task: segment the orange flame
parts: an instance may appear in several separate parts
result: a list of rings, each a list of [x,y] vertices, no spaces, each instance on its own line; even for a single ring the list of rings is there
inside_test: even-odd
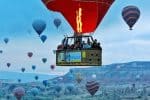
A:
[[[77,16],[76,17],[77,28],[77,32],[81,33],[82,31],[82,8],[79,8],[76,12]]]

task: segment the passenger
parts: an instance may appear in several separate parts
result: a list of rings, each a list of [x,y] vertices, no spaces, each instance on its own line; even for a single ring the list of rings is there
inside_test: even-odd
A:
[[[92,45],[92,48],[96,48],[97,46],[97,39],[95,39]]]
[[[98,42],[96,47],[97,49],[101,49],[100,43]]]
[[[60,44],[62,45],[58,45],[57,50],[63,50],[64,49],[64,45]]]
[[[77,41],[74,46],[74,49],[81,49],[81,43],[78,41]]]
[[[90,46],[92,44],[89,38],[88,38],[87,42]]]
[[[83,41],[83,47],[82,45],[83,49],[87,49],[91,48],[91,47],[90,43],[85,43],[85,41]]]
[[[70,47],[70,49],[74,49],[74,45],[75,46],[73,43]]]

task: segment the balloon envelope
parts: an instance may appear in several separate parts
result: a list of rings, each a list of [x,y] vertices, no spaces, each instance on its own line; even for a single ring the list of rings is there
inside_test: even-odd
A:
[[[35,76],[35,80],[38,80],[39,77],[37,76]]]
[[[27,54],[29,58],[30,56],[30,59],[33,55],[33,53],[32,52],[28,52]]]
[[[42,58],[42,62],[45,63],[47,62],[47,58]]]
[[[19,84],[21,81],[21,79],[18,79]]]
[[[10,41],[9,40],[8,38],[5,38],[4,41],[6,44]]]
[[[53,71],[55,69],[55,65],[51,65],[50,67]]]
[[[25,89],[22,87],[18,87],[14,89],[13,92],[14,96],[18,99],[16,100],[21,100],[22,96],[26,95],[25,94]]]
[[[40,38],[43,43],[46,41],[47,37],[46,35],[42,35]]]
[[[31,89],[31,92],[33,96],[34,96],[38,95],[40,91],[39,90],[39,89],[35,87]]]
[[[83,34],[93,32],[95,31],[97,27],[100,23],[105,15],[109,8],[112,4],[115,1],[113,0],[65,0],[65,2],[62,0],[42,0],[45,5],[46,5],[48,9],[59,12],[63,15],[72,27],[75,32],[75,33],[79,34]]]
[[[86,86],[86,88],[91,95],[94,96],[97,91],[98,91],[99,87],[99,83],[95,81],[87,81]]]
[[[124,20],[127,24],[129,27],[131,31],[132,29],[132,28],[139,18],[140,16],[140,10],[135,6],[128,6],[124,8],[123,8],[122,12],[122,16]]]
[[[43,85],[46,86],[48,85],[48,81],[47,80],[43,80]]]
[[[34,65],[32,65],[32,69],[35,70],[36,68],[36,66]]]
[[[10,67],[11,65],[11,63],[7,63],[7,67]]]
[[[0,53],[3,53],[3,50],[0,50]]]
[[[55,19],[54,20],[54,25],[58,28],[60,26],[61,22],[61,20],[57,18]]]
[[[76,79],[77,83],[81,83],[82,79],[81,73],[77,73],[76,75]]]
[[[32,24],[32,25],[34,29],[37,33],[39,35],[41,35],[44,30],[45,30],[46,26],[46,25],[45,21],[41,20],[35,20]]]
[[[21,68],[21,71],[24,72],[25,70],[25,68]]]

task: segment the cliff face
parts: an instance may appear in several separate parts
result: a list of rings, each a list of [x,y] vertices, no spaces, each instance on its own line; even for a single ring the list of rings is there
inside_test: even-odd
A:
[[[140,82],[144,83],[146,82],[150,82],[150,77],[147,76],[150,76],[150,62],[142,62],[138,61],[136,62],[122,63],[107,65],[102,66],[98,67],[84,68],[78,68],[70,69],[70,72],[69,72],[64,76],[65,82],[74,82],[76,77],[76,74],[80,73],[84,80],[87,80],[92,78],[92,75],[95,75],[97,80],[101,83],[108,84],[116,83],[120,84],[134,82]]]

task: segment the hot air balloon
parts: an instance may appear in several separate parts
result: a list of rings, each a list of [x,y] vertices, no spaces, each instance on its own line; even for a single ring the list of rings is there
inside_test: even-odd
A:
[[[93,80],[89,81],[87,81],[86,86],[86,88],[91,95],[94,96],[97,91],[98,91],[99,87],[99,83]]]
[[[50,67],[53,71],[55,69],[55,65],[51,65]]]
[[[32,52],[28,52],[27,54],[30,59],[33,55],[33,53]]]
[[[35,76],[35,80],[38,80],[40,78],[37,76]]]
[[[21,71],[24,72],[25,72],[25,68],[21,68]]]
[[[42,62],[45,63],[47,62],[47,58],[42,58]]]
[[[46,35],[42,35],[40,38],[43,43],[46,41],[47,37]]]
[[[14,89],[13,92],[13,93],[17,100],[21,100],[21,98],[25,95],[25,91],[23,87],[18,87]]]
[[[77,73],[76,75],[76,79],[77,83],[81,83],[82,79],[83,79],[81,75],[81,73]]]
[[[11,63],[7,63],[7,64],[8,69],[11,65]]]
[[[8,38],[4,38],[4,42],[7,44],[9,41],[9,39]]]
[[[82,0],[66,0],[65,2],[61,0],[50,0],[52,1],[46,0],[42,0],[49,10],[56,11],[61,13],[66,19],[72,27],[75,32],[75,33],[79,34],[83,34],[93,32],[95,31],[97,27],[100,23],[107,12],[109,8],[114,1],[114,0]]]
[[[92,74],[92,78],[95,79],[96,79],[96,74]]]
[[[36,66],[34,65],[32,65],[32,70],[35,70],[36,68]]]
[[[68,51],[64,50],[65,49],[72,48],[67,46],[70,45],[68,41],[74,40],[74,46],[77,42],[79,45],[79,42],[82,43],[84,39],[90,38],[90,43],[94,43],[94,41],[93,37],[88,34],[91,34],[96,30],[98,26],[101,22],[103,18],[106,14],[108,10],[114,1],[114,0],[71,0],[66,0],[65,2],[62,0],[42,0],[43,2],[49,10],[51,10],[55,12],[60,12],[65,18],[71,26],[74,31],[74,36],[70,37],[66,36],[63,43],[62,41],[62,44],[58,46],[58,50],[56,50],[56,65],[59,66],[98,66],[102,65],[102,50],[99,42],[99,45],[98,43],[99,49],[94,50],[91,48],[88,50],[84,50],[82,47],[82,52],[79,51],[79,52],[75,54],[76,50],[74,48]],[[77,55],[75,58],[74,55]],[[95,59],[94,61],[91,59]],[[93,51],[89,50],[92,49]],[[59,48],[60,46],[61,48],[61,49]]]
[[[0,50],[0,53],[3,53],[3,50]]]
[[[18,83],[22,82],[21,81],[21,79],[18,79]]]
[[[46,87],[48,84],[48,80],[43,80],[43,85]]]
[[[140,10],[135,6],[128,6],[124,8],[123,8],[122,12],[122,16],[124,20],[127,24],[129,27],[131,31],[132,29],[132,28],[134,25],[138,20],[140,16]]]
[[[38,88],[35,87],[31,89],[31,92],[33,96],[37,96],[39,93],[40,92]]]
[[[45,21],[41,20],[35,20],[32,24],[32,25],[34,29],[37,33],[39,36],[40,36],[45,29],[46,28],[46,24]]]
[[[56,27],[57,29],[61,24],[61,20],[57,18],[55,19],[54,20],[54,24]]]

